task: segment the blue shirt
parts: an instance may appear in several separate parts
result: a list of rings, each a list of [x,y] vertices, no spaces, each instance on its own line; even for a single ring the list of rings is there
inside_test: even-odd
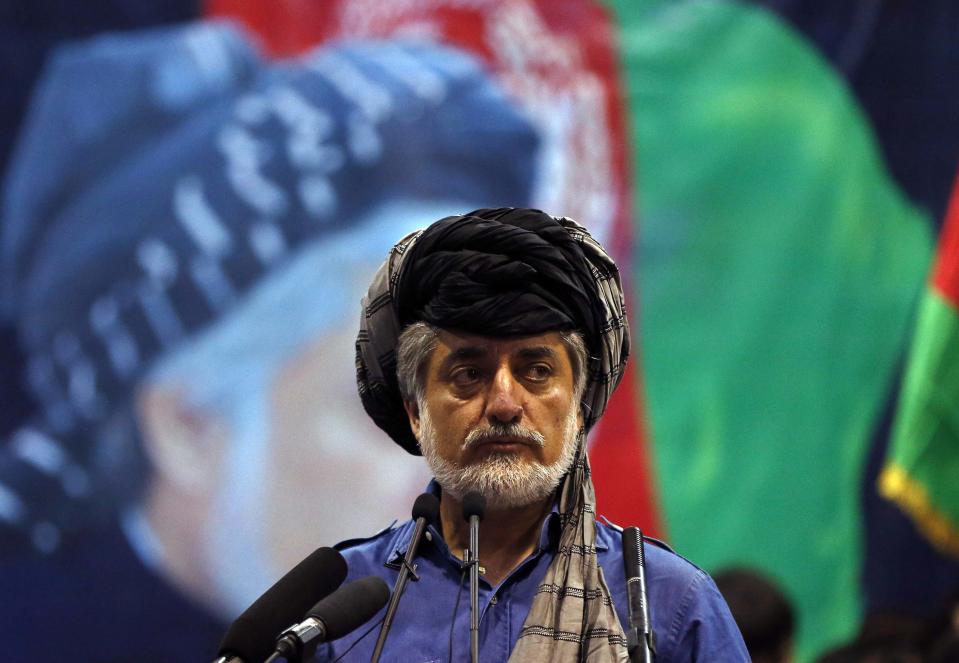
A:
[[[729,609],[709,575],[669,549],[648,540],[645,549],[647,588],[650,614],[657,641],[656,663],[751,661]],[[417,552],[416,569],[420,580],[408,582],[381,657],[380,662],[425,663],[469,661],[469,579],[460,560],[454,556],[439,533],[431,525]],[[479,591],[480,621],[479,644],[480,659],[488,663],[506,662],[518,638],[537,589],[556,552],[560,532],[559,514],[554,510],[543,523],[538,548],[495,588],[481,578]],[[369,575],[381,576],[392,588],[415,526],[411,520],[366,539],[351,540],[338,545],[350,568],[347,582]],[[621,533],[617,528],[597,521],[596,553],[621,623],[628,617]],[[318,648],[315,660],[330,663],[342,655],[341,662],[370,662],[385,607],[374,619],[347,636]]]

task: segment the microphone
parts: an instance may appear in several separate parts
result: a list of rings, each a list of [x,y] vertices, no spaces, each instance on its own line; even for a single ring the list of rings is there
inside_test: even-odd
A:
[[[380,630],[370,663],[378,662],[395,615],[400,600],[410,576],[415,580],[419,580],[413,561],[427,525],[438,521],[439,513],[439,500],[433,495],[429,493],[423,493],[415,501],[412,511],[412,517],[415,522],[415,527],[394,587],[382,626]]]
[[[478,663],[479,603],[478,597],[479,583],[479,524],[485,515],[486,501],[485,497],[477,492],[470,492],[465,495],[462,502],[463,516],[469,523],[469,547],[467,557],[467,562],[470,566],[470,650],[472,663]]]
[[[284,661],[291,663],[300,661],[307,645],[313,650],[321,643],[339,638],[353,631],[371,618],[386,604],[390,597],[390,589],[380,577],[367,576],[341,587],[312,607],[304,620],[284,631],[276,641],[274,652],[265,663],[277,663]]]
[[[257,663],[264,660],[273,650],[275,634],[302,616],[311,605],[329,594],[343,583],[347,574],[346,562],[338,551],[328,547],[321,547],[310,554],[280,579],[246,609],[228,628],[221,642],[217,658],[214,663]]]
[[[636,527],[624,528],[622,535],[625,572],[627,584],[629,628],[627,630],[627,647],[631,662],[636,663],[652,663],[655,653],[655,638],[650,621],[648,608],[645,575],[645,561],[643,535],[640,529]]]

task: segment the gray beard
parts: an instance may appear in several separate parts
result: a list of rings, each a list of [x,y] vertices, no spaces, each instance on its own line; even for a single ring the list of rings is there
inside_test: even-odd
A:
[[[554,463],[547,465],[524,459],[512,453],[493,453],[475,464],[463,466],[440,456],[437,449],[436,436],[427,407],[423,403],[420,407],[420,448],[427,463],[443,491],[460,500],[470,491],[477,491],[486,498],[488,507],[495,509],[503,509],[521,507],[544,501],[552,495],[572,465],[575,458],[579,433],[576,407],[571,407],[564,428],[564,446],[560,457]]]

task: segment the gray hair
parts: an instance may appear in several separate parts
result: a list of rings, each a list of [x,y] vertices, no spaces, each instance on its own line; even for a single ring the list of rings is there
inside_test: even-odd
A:
[[[400,335],[397,346],[397,376],[401,395],[404,401],[420,403],[424,397],[425,387],[425,369],[429,358],[436,349],[440,329],[423,321],[410,324]],[[581,331],[560,331],[560,337],[569,354],[573,375],[575,400],[579,401],[582,397],[586,386],[586,367],[588,357],[584,337]]]

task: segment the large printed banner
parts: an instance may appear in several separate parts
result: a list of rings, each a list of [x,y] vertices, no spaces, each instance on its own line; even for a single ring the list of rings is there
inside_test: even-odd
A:
[[[195,22],[100,34],[58,45],[36,80],[3,184],[0,235],[0,309],[15,337],[32,408],[0,444],[0,657],[5,660],[164,661],[211,659],[225,626],[280,575],[316,547],[371,534],[403,517],[429,478],[421,459],[406,455],[366,418],[356,394],[353,353],[361,295],[392,242],[437,218],[483,206],[531,206],[577,219],[610,249],[625,275],[635,351],[625,380],[589,442],[600,513],[616,523],[640,525],[710,572],[731,564],[755,566],[784,585],[799,611],[799,661],[853,635],[861,617],[862,485],[873,438],[892,394],[931,256],[933,214],[904,193],[862,102],[868,91],[850,88],[854,43],[835,57],[798,28],[807,16],[787,1],[776,16],[759,3],[596,0],[212,0],[187,9]]]

